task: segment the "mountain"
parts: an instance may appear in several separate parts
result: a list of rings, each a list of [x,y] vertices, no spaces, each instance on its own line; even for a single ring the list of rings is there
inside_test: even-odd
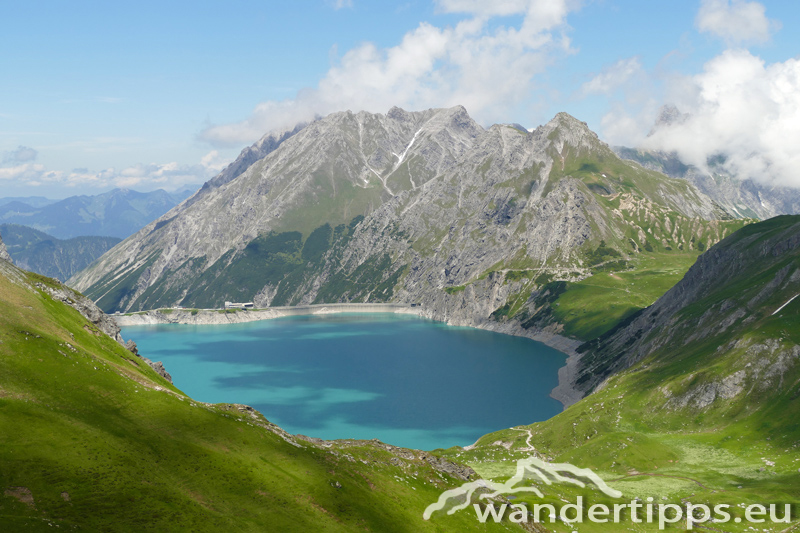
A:
[[[398,448],[375,441],[324,441],[289,434],[246,405],[199,403],[175,388],[157,368],[120,343],[119,329],[88,300],[52,279],[20,270],[0,259],[0,508],[0,531],[208,531],[493,531],[506,530],[506,525],[483,525],[467,514],[424,521],[422,511],[447,488],[477,477],[468,466],[440,458],[438,454]]]
[[[91,236],[61,240],[39,231],[25,226],[4,224],[0,228],[0,235],[4,236],[8,252],[17,266],[49,277],[65,280],[92,263],[105,252],[121,241],[120,238]]]
[[[127,189],[115,189],[106,193],[93,196],[74,196],[47,205],[33,206],[16,200],[0,205],[0,222],[25,225],[62,239],[91,235],[116,237],[122,239],[126,238],[182,201],[189,193],[185,192],[176,197],[162,190],[145,193],[138,192]]]
[[[107,311],[148,309],[178,304],[190,307],[220,307],[224,301],[255,301],[257,306],[346,301],[395,301],[420,303],[429,318],[535,336],[545,330],[559,334],[559,325],[543,319],[530,320],[532,294],[551,283],[573,283],[603,271],[637,271],[665,257],[677,266],[667,274],[672,284],[701,251],[744,224],[687,183],[621,160],[583,123],[564,113],[530,133],[502,124],[485,129],[474,122],[463,107],[412,112],[394,108],[386,115],[342,112],[315,121],[290,136],[239,175],[211,182],[194,196],[104,255],[96,264],[70,279],[69,284],[83,291]],[[618,317],[650,304],[660,293],[647,302],[621,305],[610,314],[604,327],[611,327]]]
[[[28,197],[6,197],[0,198],[0,206],[3,206],[13,202],[18,202],[27,206],[37,208],[46,206],[57,202],[59,200],[54,200],[39,196],[32,196]]]
[[[624,159],[635,161],[645,167],[676,178],[685,179],[727,211],[738,217],[765,219],[784,214],[800,214],[800,192],[797,188],[764,185],[752,179],[734,176],[724,170],[718,162],[709,161],[710,173],[701,171],[692,165],[687,165],[680,161],[676,154],[650,150],[614,147],[615,152]]]
[[[244,172],[253,164],[262,159],[278,148],[283,142],[307,126],[307,123],[301,123],[292,128],[281,131],[268,133],[253,145],[244,149],[240,154],[235,161],[230,164],[218,175],[204,184],[203,189],[206,190],[219,187],[232,180]]]

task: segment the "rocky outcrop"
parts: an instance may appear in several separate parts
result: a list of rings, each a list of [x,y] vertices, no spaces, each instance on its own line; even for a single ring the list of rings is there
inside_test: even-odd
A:
[[[119,343],[124,345],[119,326],[107,315],[89,299],[77,292],[62,284],[46,284],[39,281],[35,286],[50,295],[55,300],[61,301],[74,309],[93,324],[101,331]]]
[[[2,240],[2,237],[0,237],[0,260],[11,262],[12,260],[7,250],[5,245]]]
[[[147,364],[158,374],[170,383],[172,383],[171,375],[167,372],[161,361],[155,362],[139,354],[137,345],[133,340],[129,340],[124,345],[130,352],[139,357]]]

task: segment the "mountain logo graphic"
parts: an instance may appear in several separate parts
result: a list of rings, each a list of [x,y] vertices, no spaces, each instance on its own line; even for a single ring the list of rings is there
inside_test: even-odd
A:
[[[444,510],[450,515],[469,506],[473,495],[479,489],[489,489],[477,495],[478,499],[490,499],[500,495],[508,495],[518,493],[532,493],[542,499],[545,495],[535,486],[523,483],[527,480],[534,480],[549,485],[556,483],[568,483],[582,488],[589,484],[593,484],[609,497],[620,498],[623,493],[608,486],[598,475],[588,468],[580,468],[568,463],[551,464],[534,457],[517,460],[516,474],[504,483],[500,483],[487,480],[480,480],[465,483],[457,488],[448,490],[441,494],[437,502],[430,505],[426,508],[422,518],[428,521],[434,512]]]

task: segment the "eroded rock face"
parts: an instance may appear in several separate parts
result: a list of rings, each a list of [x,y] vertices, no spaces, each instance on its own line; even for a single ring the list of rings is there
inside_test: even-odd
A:
[[[119,326],[97,306],[94,302],[66,286],[60,284],[56,287],[51,286],[43,283],[37,283],[36,286],[40,289],[46,292],[54,299],[62,302],[77,310],[79,313],[96,326],[104,333],[119,343],[124,345]]]
[[[2,240],[2,237],[0,237],[0,260],[3,260],[11,262],[13,261],[7,251],[6,247]]]
[[[172,384],[172,379],[170,374],[166,370],[161,361],[154,362],[148,358],[142,357],[143,361],[147,363],[154,371],[166,380]]]

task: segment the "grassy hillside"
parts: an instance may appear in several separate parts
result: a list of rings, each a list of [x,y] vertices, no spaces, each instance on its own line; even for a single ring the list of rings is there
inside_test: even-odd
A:
[[[512,475],[516,459],[531,454],[594,469],[608,484],[624,493],[623,499],[653,497],[657,503],[725,503],[734,506],[734,516],[743,517],[741,505],[775,503],[794,505],[792,524],[757,525],[744,522],[705,526],[707,530],[727,531],[793,531],[800,527],[800,402],[800,298],[795,298],[800,292],[800,217],[786,216],[748,226],[719,243],[690,270],[685,279],[646,311],[586,347],[584,358],[593,361],[589,368],[599,372],[606,357],[631,364],[615,371],[597,391],[549,421],[486,435],[473,450],[452,449],[448,456],[471,464],[483,477],[504,481]],[[572,499],[576,493],[561,486],[550,489],[552,500]],[[580,532],[609,531],[608,525],[581,524]],[[650,531],[657,527],[627,523],[634,531]],[[685,521],[672,529],[684,531]]]
[[[466,470],[422,452],[403,450],[373,442],[311,442],[287,435],[256,412],[242,406],[197,403],[153,372],[143,361],[106,336],[74,310],[51,298],[35,284],[55,284],[52,280],[18,270],[0,260],[0,530],[9,531],[105,531],[446,531],[508,529],[507,525],[484,527],[466,514],[423,522],[422,511],[445,488],[463,481]]]
[[[800,335],[800,290],[800,217],[781,217],[743,228],[704,254],[679,284],[657,302],[586,346],[586,360],[601,366],[608,358],[621,366],[599,390],[551,420],[489,434],[469,449],[455,448],[438,454],[455,461],[444,465],[437,455],[403,450],[371,442],[313,442],[288,435],[245,406],[204,404],[191,400],[73,311],[35,286],[53,281],[0,264],[0,527],[8,531],[66,530],[155,531],[443,531],[517,529],[511,522],[480,524],[471,509],[422,521],[422,512],[445,490],[460,486],[469,474],[456,463],[467,463],[486,480],[505,481],[513,475],[517,459],[533,456],[593,469],[626,500],[652,498],[659,503],[730,504],[732,516],[743,517],[741,504],[791,503],[800,517],[800,412]],[[662,280],[681,271],[676,264],[643,263],[638,274],[600,277],[598,283],[579,290],[596,290],[595,301],[604,302],[603,291],[620,291],[630,283],[646,286],[648,268],[653,272],[652,294],[662,289]],[[559,483],[546,488],[544,501],[559,504],[574,500],[579,490]],[[618,531],[616,524],[547,524],[553,531]],[[715,531],[752,531],[753,524],[731,522],[705,526]],[[580,491],[591,503],[619,501],[590,489]],[[760,531],[792,531],[793,524],[758,524]],[[623,530],[655,531],[658,525],[627,522]],[[521,492],[512,502],[542,503]],[[569,290],[557,297],[567,310]],[[684,522],[669,527],[676,532],[687,529]]]

